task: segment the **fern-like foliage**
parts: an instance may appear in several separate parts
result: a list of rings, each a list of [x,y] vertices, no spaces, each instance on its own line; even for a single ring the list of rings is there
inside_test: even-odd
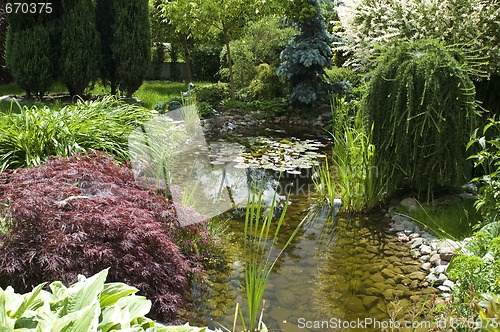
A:
[[[373,142],[377,148],[376,164],[390,164],[387,176],[394,188],[404,188],[429,199],[437,189],[454,187],[465,182],[464,173],[467,168],[465,144],[469,139],[476,115],[475,90],[473,83],[467,74],[467,70],[458,60],[461,54],[435,40],[424,40],[416,42],[406,42],[397,47],[389,48],[381,55],[368,83],[364,104],[370,121],[373,125]]]

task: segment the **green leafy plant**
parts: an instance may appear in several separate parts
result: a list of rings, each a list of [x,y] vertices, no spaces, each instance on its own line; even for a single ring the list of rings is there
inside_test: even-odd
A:
[[[274,249],[278,243],[278,235],[283,224],[288,204],[288,200],[285,201],[283,209],[277,219],[274,218],[274,211],[276,207],[276,194],[265,212],[264,210],[264,197],[262,189],[257,188],[256,191],[252,191],[249,197],[247,207],[245,211],[244,244],[246,254],[245,259],[245,287],[248,310],[248,320],[245,320],[241,308],[237,307],[236,312],[239,315],[244,331],[267,331],[267,329],[262,321],[262,311],[261,313],[263,295],[273,268],[277,261],[292,241],[302,224],[301,222],[283,245],[279,249]],[[236,324],[236,314],[235,315],[235,326]]]
[[[61,281],[55,281],[49,285],[50,292],[43,289],[46,283],[36,286],[31,292],[24,294],[16,294],[11,286],[0,290],[0,327],[2,331],[49,331],[85,332],[100,331],[148,331],[152,332],[183,331],[208,331],[210,330],[187,326],[176,327],[166,327],[146,317],[151,307],[151,302],[146,297],[135,295],[139,290],[120,282],[110,283],[105,283],[108,272],[107,268],[89,278],[79,275],[78,281],[67,287]]]
[[[477,153],[473,154],[468,158],[474,160],[474,166],[481,169],[484,175],[474,178],[471,182],[479,184],[480,188],[478,199],[475,204],[476,208],[484,219],[483,224],[500,221],[500,217],[499,213],[500,209],[500,173],[500,122],[494,118],[490,118],[482,131],[476,130],[473,134],[467,146],[468,150],[476,149]]]
[[[333,154],[332,160],[336,170],[341,193],[343,208],[348,211],[357,212],[368,210],[376,206],[383,199],[387,192],[388,184],[387,180],[383,176],[382,169],[385,168],[385,163],[376,161],[375,156],[376,147],[372,142],[372,136],[373,126],[367,134],[364,118],[361,111],[354,108],[355,112],[354,117],[349,116],[351,107],[342,97],[340,100],[332,101],[332,118],[336,120],[333,125],[333,131],[332,135],[334,143]]]
[[[218,83],[213,84],[203,87],[197,89],[195,94],[197,101],[202,102],[207,102],[213,105],[217,104],[226,99],[230,97],[229,87],[227,83],[218,82]]]
[[[45,106],[41,108],[34,106],[30,108],[23,107],[19,113],[10,113],[0,114],[0,171],[4,169],[38,165],[52,155],[68,156],[91,149],[109,152],[122,161],[128,159],[128,134],[139,124],[150,118],[150,112],[144,108],[127,104],[113,97],[108,96],[92,102],[79,100],[75,105],[68,105],[59,110],[53,110]]]
[[[449,276],[457,281],[455,291],[460,301],[467,300],[468,292],[472,289],[476,293],[489,293],[496,294],[500,293],[500,237],[494,237],[489,233],[480,231],[474,235],[471,241],[466,244],[454,257],[447,270]]]
[[[373,123],[372,144],[377,148],[374,155],[376,164],[390,163],[387,170],[380,174],[390,182],[392,189],[404,189],[430,201],[435,191],[455,189],[465,182],[465,175],[470,167],[466,160],[465,146],[475,125],[476,116],[475,89],[469,75],[475,68],[471,62],[469,67],[464,65],[467,56],[458,49],[445,46],[436,40],[423,40],[415,42],[404,42],[394,47],[388,47],[377,60],[378,65],[371,73],[363,103],[369,122]]]

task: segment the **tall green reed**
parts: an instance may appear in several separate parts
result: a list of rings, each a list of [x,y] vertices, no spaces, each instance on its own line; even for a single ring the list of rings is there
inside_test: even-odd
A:
[[[334,206],[335,200],[337,193],[337,189],[333,177],[332,170],[331,170],[328,162],[328,158],[325,158],[325,163],[314,167],[313,172],[311,179],[315,188],[316,192],[320,197],[322,205],[326,205],[332,207]]]
[[[337,180],[340,187],[343,207],[346,211],[357,212],[368,210],[376,206],[384,196],[386,192],[388,183],[383,176],[384,165],[376,165],[375,154],[376,147],[372,144],[372,134],[373,127],[367,128],[365,118],[360,109],[342,99],[332,101],[332,118],[336,119],[334,125],[332,135],[334,143],[333,155],[332,160],[337,173]]]
[[[263,297],[273,268],[280,257],[297,234],[303,222],[300,222],[284,244],[279,243],[278,238],[279,233],[284,221],[288,203],[288,199],[286,199],[283,209],[276,219],[274,213],[277,203],[275,194],[271,203],[265,211],[263,190],[258,188],[250,193],[245,214],[244,238],[244,246],[246,255],[245,260],[245,283],[246,299],[248,310],[248,318],[246,321],[240,306],[237,307],[237,312],[240,318],[244,331],[262,331],[267,330],[262,320],[263,308]]]

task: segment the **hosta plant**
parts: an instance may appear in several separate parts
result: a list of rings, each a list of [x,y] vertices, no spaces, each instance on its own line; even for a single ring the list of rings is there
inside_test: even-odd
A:
[[[193,327],[188,325],[167,327],[146,317],[151,307],[151,301],[143,296],[136,295],[138,289],[121,282],[105,283],[109,270],[105,269],[91,277],[87,278],[82,275],[78,275],[78,281],[66,287],[61,281],[54,281],[48,286],[49,290],[45,290],[46,282],[33,288],[31,292],[23,294],[15,293],[13,288],[9,286],[5,290],[0,288],[0,329],[4,332],[24,331],[85,332],[131,331],[166,332],[209,332],[209,329]]]

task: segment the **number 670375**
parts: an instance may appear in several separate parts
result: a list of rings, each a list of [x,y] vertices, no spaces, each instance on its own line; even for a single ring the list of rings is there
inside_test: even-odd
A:
[[[8,14],[48,14],[52,13],[53,9],[52,7],[52,3],[48,2],[33,2],[29,3],[25,2],[16,2],[10,3],[5,4],[5,12]]]

